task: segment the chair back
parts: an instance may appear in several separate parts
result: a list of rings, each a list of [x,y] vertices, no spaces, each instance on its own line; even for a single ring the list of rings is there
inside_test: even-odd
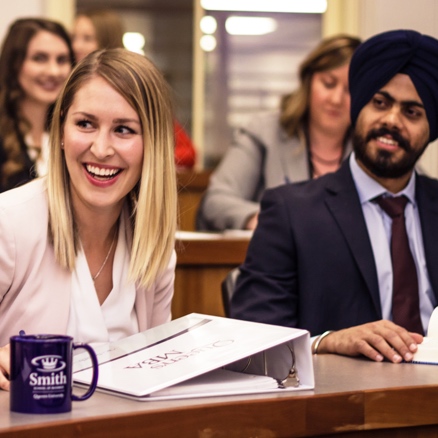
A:
[[[228,317],[230,316],[230,303],[235,290],[237,279],[240,273],[239,268],[235,268],[230,271],[222,282],[221,285],[222,299],[225,316]]]

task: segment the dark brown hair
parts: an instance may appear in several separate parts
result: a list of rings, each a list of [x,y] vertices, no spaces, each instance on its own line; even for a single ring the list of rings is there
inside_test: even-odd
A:
[[[24,166],[24,162],[19,139],[17,135],[17,128],[23,136],[28,129],[29,124],[19,112],[19,103],[24,96],[23,91],[19,83],[19,74],[25,60],[30,40],[40,31],[46,31],[58,36],[65,41],[68,48],[72,66],[74,62],[74,54],[68,33],[60,23],[51,20],[38,18],[25,18],[16,20],[10,27],[2,45],[0,57],[0,138],[3,143],[4,152],[6,159],[0,171],[1,183],[6,184],[10,176],[22,170]]]

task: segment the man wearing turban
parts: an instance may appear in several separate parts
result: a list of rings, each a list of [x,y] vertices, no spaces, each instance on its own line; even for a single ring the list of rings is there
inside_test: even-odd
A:
[[[398,30],[379,34],[365,41],[356,51],[350,64],[349,83],[351,98],[351,117],[354,128],[353,152],[338,171],[318,179],[267,190],[262,200],[259,224],[252,238],[231,303],[231,317],[306,329],[316,338],[313,343],[313,353],[335,353],[354,356],[363,355],[377,361],[387,359],[395,363],[411,360],[427,328],[431,313],[438,303],[438,181],[418,174],[414,168],[428,144],[438,137],[438,40],[411,30]],[[383,206],[387,200],[395,197],[403,202],[402,211],[390,212]],[[400,255],[411,260],[409,269],[400,269]],[[399,243],[404,239],[409,257]],[[400,226],[404,231],[404,238],[399,238]],[[400,318],[400,303],[404,309]]]

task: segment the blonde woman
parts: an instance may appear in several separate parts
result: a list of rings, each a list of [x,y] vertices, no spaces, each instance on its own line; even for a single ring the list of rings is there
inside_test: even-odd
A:
[[[177,197],[173,151],[173,117],[167,84],[152,63],[142,56],[122,49],[94,52],[72,72],[55,106],[51,134],[49,175],[0,196],[0,345],[8,344],[9,337],[23,330],[29,333],[67,333],[78,341],[97,342],[116,340],[170,320],[175,264],[174,242]],[[0,386],[7,389],[7,346],[0,350]]]

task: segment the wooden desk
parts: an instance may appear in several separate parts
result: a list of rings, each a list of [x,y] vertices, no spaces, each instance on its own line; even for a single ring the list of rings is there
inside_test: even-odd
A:
[[[405,364],[375,363],[371,361],[328,355],[314,357],[316,385],[315,391],[310,391],[271,395],[218,397],[180,401],[138,402],[98,393],[85,402],[75,402],[72,413],[40,416],[9,412],[9,394],[0,390],[0,437],[34,438],[61,437],[165,437],[192,438],[303,437],[341,434],[339,438],[362,437],[438,437],[438,368],[434,366]]]
[[[176,245],[177,251],[177,264],[175,280],[175,293],[172,305],[172,317],[176,318],[194,312],[219,316],[224,316],[221,293],[221,283],[230,270],[241,264],[244,260],[249,242],[249,237],[233,237],[225,235],[202,233],[179,233]]]
[[[194,231],[196,214],[202,196],[208,186],[211,170],[198,171],[180,171],[177,173],[178,193],[179,226],[181,230],[190,231]]]

